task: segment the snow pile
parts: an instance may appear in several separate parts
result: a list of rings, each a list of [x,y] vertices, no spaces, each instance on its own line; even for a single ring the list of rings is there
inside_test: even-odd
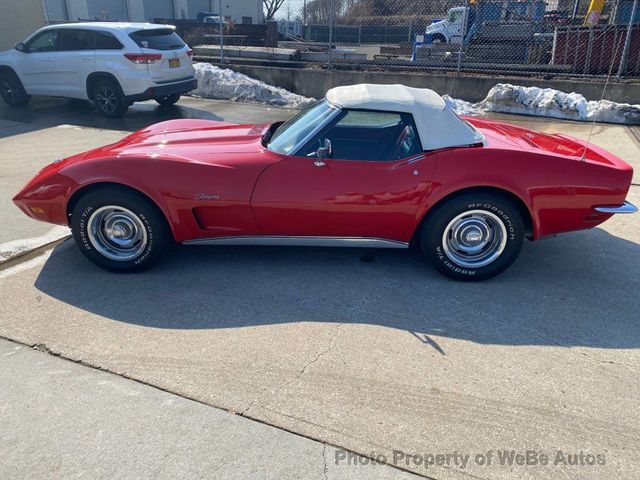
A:
[[[633,105],[624,103],[618,103],[606,100],[598,101],[587,101],[583,95],[574,92],[568,93],[549,88],[526,87],[500,83],[494,86],[488,93],[485,99],[477,103],[473,103],[453,98],[448,95],[443,95],[446,105],[457,113],[463,115],[482,115],[487,112],[508,113],[584,121],[593,121],[623,124],[640,124],[640,104]]]
[[[482,115],[485,111],[479,107],[480,103],[476,104],[466,101],[458,99],[453,98],[446,94],[442,96],[445,101],[447,107],[450,108],[460,115]]]
[[[588,101],[579,93],[567,93],[549,88],[527,87],[505,84],[496,84],[488,93],[484,100],[472,106],[481,110],[492,112],[522,114],[583,121],[594,121],[625,124],[635,124],[640,123],[640,105],[634,105],[612,102],[607,100],[597,101]]]
[[[292,93],[282,88],[276,87],[229,69],[222,69],[207,63],[194,63],[198,83],[198,87],[192,94],[206,98],[221,99],[242,102],[251,102],[291,108],[303,108],[316,100]]]

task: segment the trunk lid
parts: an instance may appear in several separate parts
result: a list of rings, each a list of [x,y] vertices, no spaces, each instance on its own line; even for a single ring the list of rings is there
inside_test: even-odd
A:
[[[562,134],[549,134],[535,131],[509,124],[484,120],[467,118],[473,125],[480,129],[490,141],[501,142],[520,149],[546,152],[555,155],[572,157],[581,159],[584,155],[585,160],[620,167],[620,163],[627,164],[614,155],[601,149],[594,145],[585,141]]]
[[[147,63],[148,72],[152,80],[157,83],[168,83],[185,79],[193,76],[192,58],[188,53],[190,49],[181,38],[177,35],[173,28],[151,28],[132,31],[129,35],[138,46],[143,54],[150,54],[161,55],[160,59],[152,63]]]

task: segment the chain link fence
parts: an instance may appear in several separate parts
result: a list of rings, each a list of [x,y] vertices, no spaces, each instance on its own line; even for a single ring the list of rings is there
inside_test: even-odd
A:
[[[85,20],[116,21],[146,21],[175,24],[183,37],[190,45],[206,45],[200,49],[202,56],[235,58],[243,61],[300,62],[330,68],[389,69],[499,74],[503,75],[640,77],[640,0],[444,0],[44,0],[46,19],[50,22]]]

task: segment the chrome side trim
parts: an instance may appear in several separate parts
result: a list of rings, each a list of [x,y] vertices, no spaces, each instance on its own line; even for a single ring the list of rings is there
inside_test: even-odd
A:
[[[236,237],[221,237],[197,239],[183,242],[184,245],[249,245],[272,246],[306,246],[329,247],[385,248],[404,249],[408,248],[409,244],[404,242],[377,238],[357,237],[296,236],[238,236]]]
[[[638,209],[637,207],[629,202],[625,201],[623,205],[617,206],[598,206],[594,207],[594,211],[595,210],[602,213],[623,214],[637,213]]]
[[[420,160],[424,158],[424,152],[423,152],[420,154],[412,157],[407,160],[407,164],[410,164]]]

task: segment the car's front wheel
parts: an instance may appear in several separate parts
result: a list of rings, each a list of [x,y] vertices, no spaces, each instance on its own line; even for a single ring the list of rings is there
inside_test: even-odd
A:
[[[156,205],[140,194],[129,190],[117,188],[104,188],[88,192],[80,198],[73,209],[71,222],[74,240],[84,255],[95,264],[110,271],[131,272],[144,270],[162,257],[172,243],[171,233],[163,215]]]
[[[155,101],[162,106],[169,106],[173,105],[178,102],[181,96],[182,95],[176,94],[171,94],[173,95],[168,95],[160,97],[155,98]]]
[[[420,234],[420,242],[424,253],[434,267],[442,273],[456,280],[473,281],[483,280],[499,274],[511,265],[520,253],[525,235],[523,220],[518,209],[511,200],[500,195],[479,192],[459,195],[446,200],[442,204],[436,205],[423,224]]]
[[[0,94],[6,103],[11,106],[24,106],[28,104],[31,98],[31,96],[27,94],[22,83],[16,74],[11,71],[6,71],[1,73],[0,74]]]
[[[104,116],[111,118],[120,118],[127,112],[129,105],[118,84],[113,80],[108,78],[104,78],[99,80],[94,84],[92,92],[92,99],[99,112]]]

